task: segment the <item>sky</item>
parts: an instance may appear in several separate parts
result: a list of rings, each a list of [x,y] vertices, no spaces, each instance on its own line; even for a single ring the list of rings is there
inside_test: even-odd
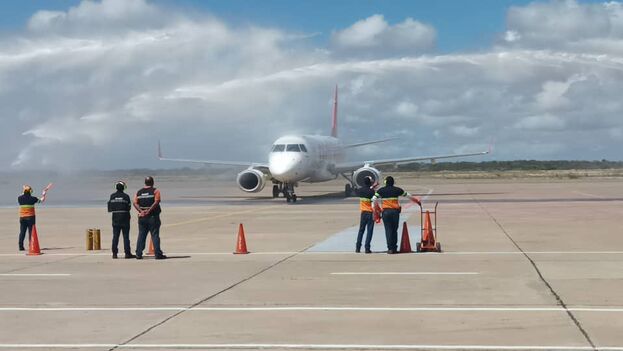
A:
[[[180,167],[156,160],[156,145],[160,139],[166,156],[188,158],[265,162],[272,141],[284,134],[329,134],[333,88],[339,86],[339,130],[341,139],[350,143],[398,136],[397,142],[363,148],[350,158],[360,160],[482,151],[494,142],[494,155],[471,160],[553,159],[622,160],[623,128],[623,2],[559,0],[535,1],[488,0],[474,1],[429,0],[413,1],[239,1],[159,0],[45,1],[0,2],[0,106],[1,170],[47,169],[58,170]]]

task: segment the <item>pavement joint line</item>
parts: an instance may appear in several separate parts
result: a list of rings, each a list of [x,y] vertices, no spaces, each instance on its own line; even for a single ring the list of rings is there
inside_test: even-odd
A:
[[[125,311],[132,312],[184,311],[195,312],[295,312],[331,312],[335,311],[344,312],[566,312],[567,310],[561,307],[486,307],[482,306],[472,307],[369,307],[343,306],[274,306],[252,307],[197,307],[173,306],[167,306],[165,307],[0,307],[0,313],[5,312],[121,312]],[[569,307],[568,311],[599,313],[623,313],[623,308],[611,308]]]
[[[570,311],[562,298],[545,278],[535,262],[521,247],[512,237],[508,231],[503,226],[484,205],[474,198],[479,206],[501,230],[504,234],[529,262],[537,274],[539,278],[545,285],[561,307],[564,308],[567,314],[588,343],[593,348],[591,349],[597,351],[597,347],[580,322],[575,316],[572,311]]]
[[[567,346],[545,345],[460,345],[406,344],[285,344],[258,343],[220,344],[198,344],[186,344],[179,343],[175,344],[0,344],[0,348],[7,348],[11,349],[22,348],[102,348],[107,347],[125,349],[229,349],[325,349],[348,350],[464,350],[480,350],[484,351],[493,350],[506,350],[510,351],[529,350],[538,350],[567,351],[574,350],[581,351],[594,349],[586,346]],[[609,346],[605,347],[598,347],[597,350],[612,351],[623,351],[623,346]]]
[[[254,278],[271,269],[308,249],[311,245],[293,254],[279,260],[243,279],[231,285],[196,302],[188,307],[189,310],[202,304]],[[148,333],[172,319],[186,312],[188,310],[181,310],[169,316],[163,320],[151,326],[117,346],[110,348],[109,351],[112,351],[130,343],[140,337]]]
[[[275,205],[271,205],[273,206],[261,207],[255,208],[247,210],[228,213],[217,215],[209,216],[192,220],[162,225],[162,228],[168,228],[185,225],[190,224],[194,224],[203,222],[211,220],[234,216],[234,215],[238,215],[261,211],[279,207],[279,206]]]
[[[53,261],[44,262],[37,264],[25,267],[21,267],[4,272],[2,273],[4,274],[8,274],[17,272],[38,267],[56,263],[67,261],[77,258],[84,255],[77,255],[73,256],[60,259]],[[23,256],[26,257],[30,257],[28,256]],[[19,255],[22,256],[24,255]]]

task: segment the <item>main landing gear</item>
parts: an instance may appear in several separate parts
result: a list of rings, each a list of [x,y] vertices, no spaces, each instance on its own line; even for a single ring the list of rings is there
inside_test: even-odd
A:
[[[344,173],[339,174],[349,182],[350,183],[345,184],[344,196],[347,198],[352,196],[356,187],[356,186],[353,180],[353,174],[347,175]]]
[[[279,194],[282,193],[286,199],[286,202],[289,203],[291,202],[294,203],[297,201],[297,197],[295,193],[294,192],[294,185],[292,184],[285,183],[280,183],[278,184],[274,184],[273,187],[272,192],[273,198],[275,198],[279,197]]]

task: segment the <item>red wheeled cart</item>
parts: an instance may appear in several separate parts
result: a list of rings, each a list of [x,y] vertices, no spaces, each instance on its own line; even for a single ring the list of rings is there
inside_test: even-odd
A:
[[[425,210],[420,203],[421,222],[421,241],[416,244],[416,252],[441,252],[441,245],[438,240],[437,225],[437,210],[438,202],[436,202],[433,210]],[[431,220],[431,214],[433,218],[431,222]]]

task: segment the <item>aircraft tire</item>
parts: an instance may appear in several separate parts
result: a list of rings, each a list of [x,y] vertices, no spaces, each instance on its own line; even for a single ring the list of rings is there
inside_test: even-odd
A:
[[[353,190],[351,185],[350,184],[346,184],[345,187],[345,197],[350,197],[352,194]]]
[[[279,197],[279,193],[280,193],[278,185],[273,185],[272,194],[273,198],[277,198]]]

